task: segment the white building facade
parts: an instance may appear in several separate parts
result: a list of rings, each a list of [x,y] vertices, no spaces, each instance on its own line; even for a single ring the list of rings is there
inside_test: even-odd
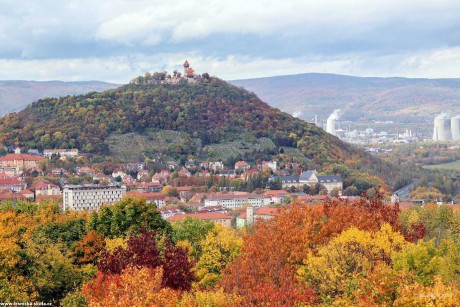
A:
[[[101,205],[106,204],[112,204],[121,200],[126,194],[126,186],[117,187],[119,186],[104,186],[90,185],[86,186],[80,185],[66,185],[63,190],[63,210],[73,210],[77,211],[86,210],[98,210]]]
[[[254,207],[262,207],[269,206],[271,200],[269,196],[254,194],[250,194],[248,195],[222,195],[209,197],[208,199],[205,199],[205,207],[212,206],[221,206],[231,210],[233,210],[244,207],[244,205],[248,204]]]

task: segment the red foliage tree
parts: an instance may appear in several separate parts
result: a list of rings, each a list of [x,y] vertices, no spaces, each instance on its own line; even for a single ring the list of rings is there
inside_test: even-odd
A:
[[[153,268],[162,267],[164,271],[163,278],[163,286],[179,290],[190,290],[191,283],[196,279],[192,271],[193,262],[188,259],[188,254],[187,250],[180,247],[173,246],[169,239],[165,239],[165,244],[164,257],[162,257],[161,252],[158,246],[155,232],[150,232],[143,229],[138,237],[132,237],[128,240],[127,249],[118,248],[112,253],[104,250],[98,263],[98,270],[104,274],[121,274],[123,270],[129,266]]]

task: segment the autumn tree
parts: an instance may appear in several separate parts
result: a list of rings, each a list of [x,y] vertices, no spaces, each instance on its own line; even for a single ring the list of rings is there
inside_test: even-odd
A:
[[[95,264],[101,252],[104,248],[105,242],[102,236],[94,231],[95,230],[90,230],[82,239],[82,240],[75,243],[74,248],[73,255],[75,259],[78,264],[88,264],[90,263]]]
[[[392,257],[395,253],[401,250],[407,243],[404,238],[400,233],[394,232],[389,224],[384,224],[379,231],[375,232],[364,231],[353,227],[343,232],[336,237],[332,238],[328,244],[319,248],[315,254],[311,253],[305,261],[305,265],[299,269],[300,278],[305,281],[315,289],[317,294],[321,296],[323,300],[332,299],[340,295],[343,291],[343,282],[349,279],[354,275],[358,274],[362,276],[367,276],[374,268],[378,263],[391,265]]]
[[[147,204],[144,198],[126,197],[114,205],[101,207],[98,211],[91,214],[89,222],[89,228],[92,229],[106,237],[112,238],[117,237],[127,237],[139,233],[140,229],[144,228],[148,230],[155,231],[171,237],[172,231],[171,225],[163,219],[155,204]]]
[[[142,230],[140,235],[131,237],[128,241],[126,249],[119,247],[112,253],[104,250],[97,265],[99,270],[104,274],[121,274],[128,266],[145,267],[154,269],[160,267],[164,270],[162,280],[163,286],[181,290],[189,290],[192,282],[195,278],[192,272],[193,263],[188,258],[187,250],[180,247],[174,247],[168,238],[163,238],[161,243],[163,249],[160,248],[160,244],[157,240],[157,236],[155,232]]]
[[[202,251],[202,243],[206,236],[215,226],[214,222],[207,220],[199,220],[201,219],[187,217],[184,221],[177,223],[173,223],[173,239],[177,244],[181,245],[181,243],[185,245],[189,245],[190,250],[189,252],[192,257],[197,260],[201,257]]]
[[[105,275],[99,272],[93,280],[85,284],[82,291],[87,301],[87,306],[131,306],[135,307],[148,306],[173,306],[177,305],[179,298],[179,294],[175,290],[168,288],[164,288],[162,284],[163,276],[162,268],[160,267],[154,269],[145,267],[140,268],[134,267],[127,267],[122,274],[115,274]]]
[[[236,233],[234,229],[230,229],[225,227],[220,224],[216,224],[214,229],[208,233],[202,243],[202,254],[195,266],[194,270],[200,287],[207,288],[212,288],[221,279],[221,272],[229,262],[233,261],[240,253],[243,241]]]

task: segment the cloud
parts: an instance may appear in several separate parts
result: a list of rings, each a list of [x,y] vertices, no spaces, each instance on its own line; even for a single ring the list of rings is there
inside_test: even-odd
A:
[[[283,1],[251,0],[216,1],[190,0],[175,2],[163,0],[116,0],[24,1],[3,0],[0,15],[0,62],[8,68],[0,74],[0,78],[26,79],[33,75],[40,79],[47,77],[59,79],[96,79],[104,77],[119,82],[145,70],[168,69],[187,58],[194,60],[196,65],[225,78],[231,79],[306,72],[327,72],[357,75],[447,77],[459,76],[452,68],[459,64],[460,28],[460,2],[455,0],[427,1],[374,0],[320,1],[288,0]],[[27,64],[36,67],[37,71],[26,70]]]
[[[126,84],[131,78],[148,72],[181,69],[183,61],[187,59],[198,73],[206,72],[227,80],[312,72],[345,74],[349,75],[366,76],[438,77],[458,77],[458,72],[456,68],[460,66],[460,47],[456,48],[438,49],[427,52],[411,53],[403,55],[374,57],[370,59],[360,55],[350,54],[346,56],[333,58],[320,56],[289,58],[268,58],[243,55],[231,55],[223,58],[205,54],[180,52],[174,53],[160,53],[149,55],[141,53],[124,56],[64,59],[18,59],[12,60],[0,59],[0,79],[7,80],[19,79],[34,80],[61,80],[65,81],[86,80],[100,80]]]

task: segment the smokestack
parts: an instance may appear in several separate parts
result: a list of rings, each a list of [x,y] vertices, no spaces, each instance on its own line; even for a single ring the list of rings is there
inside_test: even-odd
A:
[[[451,118],[451,127],[452,139],[455,140],[460,140],[460,115],[458,115]]]
[[[335,109],[332,114],[328,117],[326,125],[326,131],[331,134],[334,135],[336,135],[336,121],[337,121],[339,117],[340,109]]]
[[[436,141],[443,141],[452,140],[451,124],[451,120],[448,117],[446,113],[441,113],[434,118],[434,123],[433,140]]]

